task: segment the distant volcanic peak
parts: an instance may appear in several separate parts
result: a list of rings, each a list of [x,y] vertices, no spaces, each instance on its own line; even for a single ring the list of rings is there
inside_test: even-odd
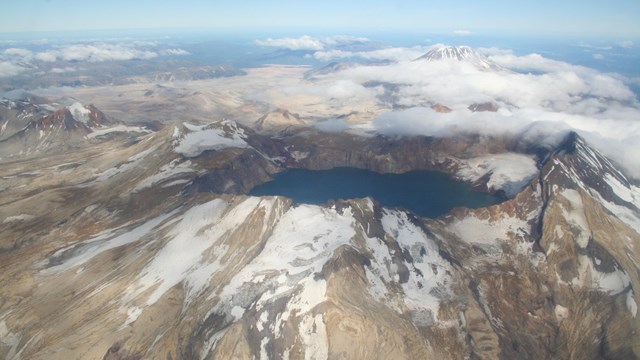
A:
[[[37,128],[50,128],[62,126],[66,130],[70,130],[75,129],[81,126],[74,118],[69,109],[63,108],[41,118],[36,124]]]
[[[431,109],[439,113],[448,113],[452,112],[452,109],[446,106],[439,103],[434,103],[436,104],[431,105]]]
[[[296,125],[303,125],[304,121],[300,118],[299,114],[290,112],[289,110],[282,108],[278,108],[264,115],[260,118],[254,123],[254,127],[259,130],[269,129],[271,128],[276,129],[289,126]]]
[[[417,59],[415,60],[438,61],[443,61],[452,60],[470,63],[481,69],[503,70],[500,66],[492,62],[482,54],[467,46],[442,46],[433,49]]]
[[[358,64],[354,62],[332,62],[319,68],[308,71],[305,75],[306,78],[311,78],[315,76],[319,76],[326,75],[338,72],[356,67]]]
[[[296,113],[292,113],[288,110],[283,108],[279,108],[274,111],[274,113],[280,114],[287,119],[294,118],[296,119],[294,120],[300,121],[300,116]]]
[[[441,46],[443,47],[438,47],[431,50],[418,59],[435,60],[453,59],[462,61],[463,60],[479,56],[482,56],[476,52],[468,46]]]
[[[92,127],[102,127],[110,124],[110,123],[104,114],[92,104],[85,106],[78,102],[77,102],[72,105],[68,107],[68,109],[72,115],[75,120],[82,123],[87,126]]]

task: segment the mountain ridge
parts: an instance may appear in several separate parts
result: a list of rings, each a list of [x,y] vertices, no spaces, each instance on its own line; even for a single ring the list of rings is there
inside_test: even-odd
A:
[[[63,168],[49,167],[60,176],[60,184],[40,185],[49,178],[43,165],[41,174],[11,173],[14,179],[30,176],[26,190],[16,181],[2,195],[9,203],[0,208],[2,251],[0,296],[11,301],[0,303],[2,338],[0,354],[33,358],[69,358],[80,352],[88,357],[189,358],[380,358],[533,358],[638,357],[639,339],[629,335],[639,327],[635,290],[640,284],[636,264],[640,259],[640,233],[609,206],[633,209],[600,194],[610,182],[590,183],[582,179],[596,174],[621,180],[624,174],[580,137],[572,132],[540,164],[541,170],[511,198],[499,204],[481,209],[458,208],[437,219],[422,218],[403,210],[384,207],[371,198],[336,201],[325,206],[297,204],[283,197],[254,197],[243,195],[248,189],[287,167],[317,168],[344,165],[395,170],[427,166],[454,173],[456,163],[441,157],[508,147],[492,140],[486,149],[478,139],[388,138],[314,133],[311,129],[271,138],[226,119],[203,125],[175,124],[105,153],[100,147],[114,146],[115,142],[100,144],[85,154],[64,156]]]

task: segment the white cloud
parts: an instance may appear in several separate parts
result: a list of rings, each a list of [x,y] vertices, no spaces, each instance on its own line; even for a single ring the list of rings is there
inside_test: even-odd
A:
[[[5,77],[11,77],[19,74],[28,69],[26,68],[8,61],[0,61],[0,78]]]
[[[371,94],[371,90],[366,88],[363,86],[352,81],[346,80],[339,80],[333,84],[328,87],[326,91],[328,96],[331,98],[339,99],[356,98],[368,98]]]
[[[634,42],[630,40],[623,40],[625,41],[620,41],[617,45],[623,48],[624,48],[628,49],[633,47],[634,46]]]
[[[335,49],[324,51],[318,51],[314,53],[314,57],[319,60],[328,61],[333,59],[360,58],[370,60],[383,60],[402,61],[415,59],[425,54],[431,47],[416,46],[416,47],[407,48],[401,47],[393,47],[367,51],[354,52]]]
[[[3,54],[10,57],[19,57],[24,59],[28,59],[32,57],[33,53],[33,52],[27,49],[21,48],[9,48],[5,50],[4,49]]]
[[[57,60],[58,56],[57,52],[51,51],[47,51],[43,52],[40,52],[36,54],[35,54],[34,58],[39,61],[48,62],[53,62]]]
[[[524,142],[551,148],[558,145],[570,130],[577,131],[604,154],[620,164],[636,179],[640,178],[640,159],[636,156],[640,151],[640,122],[636,120],[607,119],[538,110],[524,109],[494,113],[472,113],[466,109],[460,109],[448,114],[442,114],[425,107],[415,107],[404,110],[383,113],[372,122],[373,129],[380,133],[392,135],[422,135],[440,137],[448,137],[463,133],[486,135],[507,135],[516,136]]]
[[[332,49],[333,50],[321,51],[316,51],[313,55],[316,59],[326,61],[337,59],[351,58],[357,56],[357,53],[342,50]]]
[[[297,38],[290,38],[288,37],[275,39],[271,38],[264,40],[257,40],[254,42],[258,45],[263,46],[277,47],[292,50],[314,50],[318,51],[327,49],[342,45],[346,45],[358,43],[364,43],[369,42],[369,39],[362,37],[355,37],[343,35],[319,38],[304,35]]]
[[[36,61],[46,62],[65,61],[80,61],[97,62],[140,59],[150,59],[158,56],[158,52],[144,48],[137,47],[131,44],[78,44],[61,46],[38,52],[22,48],[8,48],[2,52],[2,58],[20,62],[30,63]],[[179,49],[167,49],[162,54],[177,55],[185,55],[189,53],[184,50]]]
[[[191,53],[185,50],[177,48],[170,48],[172,49],[167,49],[163,51],[163,54],[168,55],[180,56],[185,55],[190,55]]]
[[[154,58],[158,56],[156,52],[145,50],[141,50],[128,46],[117,44],[101,44],[97,45],[74,45],[66,46],[59,50],[57,54],[57,58],[66,61],[81,61],[98,62],[119,60],[148,59]]]
[[[598,60],[602,60],[606,57],[603,54],[597,53],[592,55],[593,59]]]
[[[63,62],[91,62],[95,63],[109,61],[143,60],[155,58],[159,56],[175,56],[190,55],[188,51],[178,48],[164,48],[156,42],[131,41],[133,42],[107,43],[89,43],[62,45],[51,45],[40,50],[33,48],[10,47],[0,51],[0,77],[12,77],[29,69],[33,70],[32,75],[46,74],[45,70],[51,73],[60,73],[76,71],[72,66],[58,65],[52,68],[40,64],[44,62],[48,63]],[[39,45],[47,45],[44,41],[39,41]]]
[[[257,40],[255,41],[257,45],[283,48],[291,50],[324,50],[324,43],[318,39],[316,39],[306,35],[296,38],[285,38],[275,39],[269,38],[265,40]]]
[[[76,69],[72,67],[68,67],[60,68],[55,67],[50,70],[51,73],[60,74],[60,73],[75,72],[76,70]]]
[[[611,50],[613,47],[609,45],[594,45],[581,41],[581,42],[576,45],[576,46],[587,49],[598,50],[602,50],[606,51],[607,50]]]
[[[495,47],[485,48],[481,48],[483,47],[475,49],[477,50],[477,51],[486,56],[499,55],[513,55],[513,51],[509,49],[504,49]]]
[[[459,35],[470,35],[474,33],[468,30],[456,30],[452,32],[454,33],[452,34]]]
[[[351,126],[348,122],[342,119],[330,119],[332,120],[321,121],[314,124],[314,126],[321,131],[326,132],[341,132],[346,130]]]

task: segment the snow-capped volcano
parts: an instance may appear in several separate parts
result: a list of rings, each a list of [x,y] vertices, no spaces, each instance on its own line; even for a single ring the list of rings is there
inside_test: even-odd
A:
[[[422,56],[416,59],[416,61],[422,60],[431,61],[442,61],[453,60],[470,63],[480,69],[487,70],[503,70],[503,68],[492,62],[486,57],[468,46],[440,46],[431,50]]]

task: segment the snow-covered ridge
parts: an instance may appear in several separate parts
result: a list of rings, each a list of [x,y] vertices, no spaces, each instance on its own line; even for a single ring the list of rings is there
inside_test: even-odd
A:
[[[145,247],[145,243],[159,241],[159,246],[136,276],[136,280],[125,289],[119,304],[123,322],[118,331],[135,324],[147,309],[160,301],[166,293],[180,283],[184,285],[186,307],[198,298],[215,297],[223,299],[210,311],[225,315],[226,322],[256,321],[256,329],[270,329],[266,342],[284,338],[290,322],[300,323],[298,333],[316,347],[312,353],[326,353],[328,346],[326,342],[325,314],[313,311],[328,298],[328,281],[318,276],[330,260],[340,254],[339,248],[357,249],[364,255],[371,254],[371,262],[364,265],[371,298],[409,316],[418,326],[449,325],[439,317],[440,302],[453,296],[449,286],[452,282],[450,264],[440,256],[437,244],[418,226],[412,223],[407,212],[385,209],[381,224],[384,234],[381,238],[365,236],[365,225],[354,216],[357,211],[373,212],[371,200],[354,203],[340,210],[312,205],[289,207],[283,199],[250,197],[237,201],[214,200],[186,209],[179,209],[138,223],[107,230],[93,237],[57,251],[51,258],[53,266],[41,270],[40,275],[47,277],[69,271],[79,274],[103,253],[125,246]],[[248,262],[229,278],[224,277],[228,269],[244,262]],[[253,257],[247,257],[257,249]]]
[[[249,147],[244,130],[237,125],[234,121],[224,120],[219,122],[208,125],[199,126],[186,123],[182,123],[186,131],[183,136],[179,129],[174,132],[174,137],[177,138],[176,144],[174,151],[186,157],[195,157],[209,150],[218,150],[231,147],[240,148],[245,148]]]
[[[97,138],[113,133],[125,133],[129,132],[145,134],[153,132],[144,127],[137,126],[117,125],[112,127],[106,128],[102,128],[94,131],[87,135],[87,138]]]

